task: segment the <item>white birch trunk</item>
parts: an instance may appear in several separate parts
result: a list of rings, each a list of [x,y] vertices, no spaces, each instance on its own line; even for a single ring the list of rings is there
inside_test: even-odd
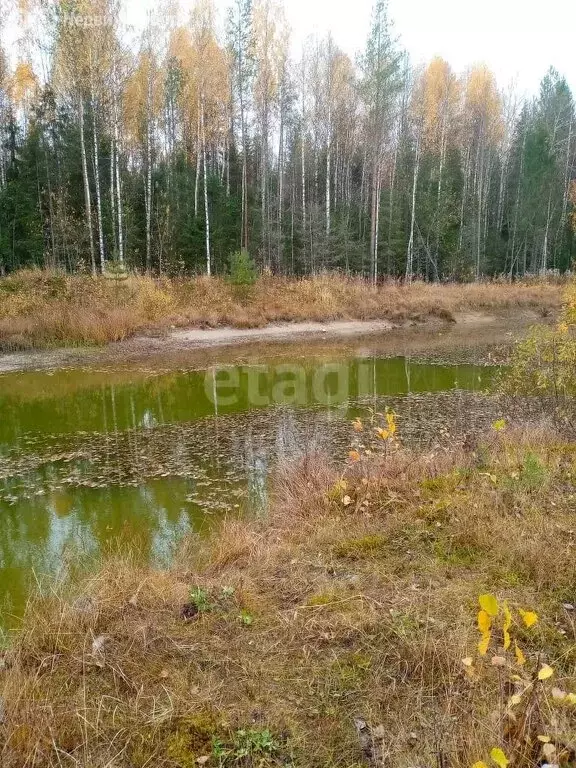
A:
[[[124,253],[123,213],[122,197],[121,190],[121,177],[119,157],[120,157],[119,146],[119,136],[118,121],[116,120],[114,129],[115,131],[115,144],[117,152],[115,167],[115,176],[117,207],[117,212],[118,252],[120,265],[123,267],[125,262]]]
[[[100,267],[102,274],[105,270],[105,249],[103,227],[102,205],[100,185],[99,153],[97,133],[95,100],[92,94],[91,104],[92,108],[93,142],[94,150],[94,161],[95,183],[97,206],[98,234],[99,238],[99,245]]]
[[[204,93],[202,93],[201,100],[201,125],[202,147],[202,155],[204,190],[205,227],[206,231],[206,266],[207,275],[211,275],[212,267],[211,263],[210,240],[210,231],[209,208],[208,200],[207,177],[206,146],[206,141],[204,119]]]
[[[146,268],[149,273],[152,267],[151,224],[152,218],[152,142],[153,138],[152,93],[152,54],[150,50],[147,90],[147,130],[146,153],[146,260]]]
[[[283,198],[284,190],[283,186],[284,178],[284,111],[283,86],[280,92],[280,119],[279,140],[278,163],[278,237],[277,264],[277,268],[280,268],[282,263],[283,239],[282,227],[283,223]]]
[[[92,226],[92,219],[91,198],[88,171],[85,136],[84,103],[82,97],[80,99],[80,133],[81,153],[85,200],[86,220],[89,236],[91,266],[92,274],[96,276],[96,264],[94,240]]]
[[[118,251],[118,242],[116,234],[116,212],[115,189],[115,145],[114,134],[110,141],[110,182],[109,186],[111,215],[112,236],[113,248],[116,255]]]
[[[198,110],[197,125],[196,159],[196,172],[195,181],[194,204],[194,217],[197,218],[198,214],[198,203],[199,181],[201,162],[201,110],[200,99],[197,106]]]
[[[331,111],[329,107],[328,112],[328,125],[327,148],[326,171],[326,238],[330,238],[331,226]]]
[[[413,178],[412,199],[410,235],[407,254],[406,277],[406,281],[410,283],[413,277],[414,238],[416,211],[416,199],[420,161],[420,137],[418,137],[416,145],[416,153]]]

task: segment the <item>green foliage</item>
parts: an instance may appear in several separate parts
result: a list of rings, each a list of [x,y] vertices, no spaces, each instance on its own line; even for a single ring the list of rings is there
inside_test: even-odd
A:
[[[129,276],[125,265],[120,262],[116,253],[112,259],[106,263],[106,271],[104,275],[107,278],[119,282],[126,280]]]
[[[520,482],[527,490],[535,490],[540,489],[545,485],[548,478],[548,473],[546,469],[539,459],[535,454],[530,452],[525,456],[520,476]]]
[[[247,765],[265,766],[279,753],[280,745],[268,728],[250,728],[237,730],[229,742],[219,737],[214,737],[212,741],[212,756],[220,766]]]
[[[510,394],[519,395],[539,396],[544,403],[554,409],[558,417],[575,427],[576,419],[576,284],[571,284],[566,293],[564,306],[560,323],[556,327],[540,326],[534,328],[527,339],[518,345],[514,352],[509,370],[503,379],[502,384],[503,391]]]
[[[388,541],[385,536],[377,535],[371,535],[356,539],[343,540],[336,545],[334,552],[335,556],[344,559],[358,560],[366,558],[372,558],[383,557],[387,553]]]
[[[191,589],[189,595],[190,603],[195,606],[199,613],[206,613],[213,610],[214,606],[210,600],[209,592],[197,586]]]
[[[239,615],[239,619],[242,625],[246,627],[251,627],[254,622],[254,618],[252,614],[247,610],[243,609]]]
[[[464,543],[453,540],[440,540],[434,543],[433,549],[435,557],[441,562],[447,565],[455,567],[465,567],[470,568],[479,562],[484,553],[477,547],[470,543]]]
[[[254,261],[246,250],[242,249],[233,253],[230,258],[230,281],[233,285],[241,287],[252,286],[256,282],[258,275],[257,267]]]

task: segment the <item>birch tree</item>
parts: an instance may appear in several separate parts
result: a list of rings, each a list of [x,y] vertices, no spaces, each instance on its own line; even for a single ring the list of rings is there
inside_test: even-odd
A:
[[[366,111],[366,137],[371,168],[371,218],[370,251],[371,277],[375,284],[379,273],[378,252],[380,200],[383,165],[393,124],[395,100],[400,86],[399,70],[400,56],[391,33],[386,0],[376,0],[372,16],[372,22],[365,54],[362,59],[362,87]]]

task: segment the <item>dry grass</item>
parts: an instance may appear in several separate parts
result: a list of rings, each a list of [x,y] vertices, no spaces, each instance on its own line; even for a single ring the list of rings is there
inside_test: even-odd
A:
[[[397,323],[426,320],[432,317],[449,321],[457,312],[533,309],[545,315],[555,312],[561,305],[563,284],[551,282],[457,284],[441,285],[418,283],[408,286],[393,282],[375,288],[362,280],[330,275],[301,280],[290,280],[268,277],[260,279],[254,287],[239,289],[220,278],[171,279],[165,278],[131,277],[124,281],[37,271],[24,271],[0,280],[0,350],[38,348],[51,346],[101,344],[126,338],[139,332],[164,331],[174,326],[255,328],[278,322],[385,319]]]
[[[0,674],[4,721],[0,727],[0,764],[6,768],[73,766],[100,768],[287,765],[313,767],[448,765],[467,768],[500,745],[521,768],[535,765],[542,747],[535,734],[544,734],[567,747],[567,766],[574,763],[576,709],[555,707],[543,683],[530,703],[522,748],[512,738],[505,709],[511,686],[501,668],[478,662],[478,678],[468,678],[461,659],[474,655],[478,636],[475,624],[478,594],[490,591],[517,607],[535,609],[541,621],[530,631],[516,623],[513,630],[535,670],[545,660],[555,667],[554,685],[576,693],[576,615],[562,606],[573,601],[576,570],[574,519],[575,451],[544,427],[537,430],[492,434],[473,452],[460,449],[417,456],[399,448],[385,459],[371,459],[346,467],[346,505],[337,484],[343,476],[315,455],[283,471],[278,479],[268,520],[259,522],[228,521],[210,542],[192,541],[172,571],[164,574],[120,558],[103,564],[101,571],[32,602]],[[186,623],[181,613],[193,587],[202,588],[208,608]]]

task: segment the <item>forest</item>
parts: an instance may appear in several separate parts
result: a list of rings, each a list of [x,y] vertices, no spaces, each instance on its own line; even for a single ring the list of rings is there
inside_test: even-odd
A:
[[[302,51],[295,52],[280,0],[233,0],[221,24],[212,0],[199,0],[183,9],[173,0],[147,15],[143,31],[133,35],[124,19],[122,0],[13,0],[5,17],[18,32],[17,46],[5,44],[0,61],[0,275],[31,266],[94,274],[121,269],[156,274],[227,274],[232,254],[245,250],[263,273],[302,276],[335,269],[370,279],[470,280],[499,275],[512,278],[571,269],[575,246],[571,220],[575,202],[576,113],[570,88],[561,74],[550,68],[530,99],[500,88],[493,73],[480,63],[459,74],[440,57],[415,68],[397,38],[385,0],[376,0],[364,49],[351,59],[331,37],[308,39]]]

